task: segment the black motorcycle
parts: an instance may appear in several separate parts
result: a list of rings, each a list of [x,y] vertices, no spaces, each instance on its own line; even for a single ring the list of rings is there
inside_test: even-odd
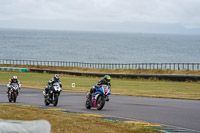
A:
[[[62,90],[62,88],[61,88],[59,83],[57,82],[55,83],[54,83],[52,87],[50,89],[46,95],[44,95],[44,99],[45,97],[44,102],[47,107],[49,104],[54,104],[52,105],[57,106],[58,100],[60,93]]]

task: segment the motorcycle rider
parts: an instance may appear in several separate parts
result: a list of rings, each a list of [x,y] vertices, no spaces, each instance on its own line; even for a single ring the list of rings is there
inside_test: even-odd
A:
[[[62,88],[62,85],[60,80],[60,76],[57,74],[55,74],[53,78],[50,80],[49,81],[46,86],[45,91],[43,91],[44,96],[46,96],[48,94],[49,90],[51,90],[53,86],[54,83],[58,82],[59,83],[61,88]]]
[[[13,83],[17,83],[19,87],[19,89],[21,89],[21,85],[18,79],[17,80],[17,76],[13,76],[9,83],[7,85],[8,88],[7,93],[8,94],[11,88],[11,86]]]
[[[105,75],[103,79],[100,80],[96,83],[94,84],[96,85],[92,86],[91,90],[90,88],[89,98],[91,99],[92,92],[93,93],[95,93],[97,91],[95,90],[101,87],[101,85],[108,85],[109,89],[111,89],[111,82],[110,84],[111,77],[109,75]],[[109,97],[107,95],[106,100],[107,101],[109,101]]]

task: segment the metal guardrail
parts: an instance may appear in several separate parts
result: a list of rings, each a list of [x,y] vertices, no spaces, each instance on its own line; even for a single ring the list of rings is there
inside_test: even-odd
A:
[[[107,69],[163,69],[180,70],[185,70],[183,69],[190,70],[200,70],[200,63],[130,63],[126,64],[110,63],[91,63],[75,62],[57,61],[46,61],[28,60],[22,60],[4,59],[0,59],[0,64],[19,65],[30,65],[39,66],[37,65],[44,66],[51,66],[70,67],[76,67],[91,68],[95,68],[102,69],[100,68]]]

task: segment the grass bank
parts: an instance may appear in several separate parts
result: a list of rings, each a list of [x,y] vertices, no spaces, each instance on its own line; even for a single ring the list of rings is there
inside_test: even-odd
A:
[[[24,65],[2,65],[1,63],[0,67],[13,67],[30,68],[46,69],[55,70],[62,70],[74,72],[92,73],[109,73],[126,74],[165,74],[188,75],[200,75],[200,70],[179,70],[161,69],[96,69],[90,68],[72,67],[58,67],[42,66]]]
[[[187,99],[200,100],[200,82],[182,82],[162,81],[154,80],[132,79],[118,79],[112,78],[111,85],[112,83],[112,94],[123,95],[135,96],[156,97],[168,98]],[[17,75],[22,85],[22,87],[27,87],[31,88],[44,89],[45,87],[47,82],[54,76],[53,74],[39,73],[33,73],[11,72],[5,72],[1,71],[0,74],[0,84],[5,86],[8,82],[8,78],[12,78],[13,75]],[[76,92],[84,92],[89,91],[89,89],[101,78],[89,77],[78,76],[62,75],[61,73],[61,79],[63,86],[63,90],[65,91]],[[72,88],[72,83],[76,84],[76,88]]]
[[[129,133],[159,133],[159,131],[155,130],[155,129],[137,125],[131,124],[127,124],[120,122],[113,122],[91,117],[83,116],[78,115],[78,114],[54,112],[55,111],[42,110],[38,108],[31,106],[24,106],[12,104],[0,104],[0,117],[1,119],[12,120],[26,120],[24,121],[31,120],[46,120],[50,122],[51,126],[52,133],[78,133],[76,132],[83,133],[100,133],[104,132],[115,133],[124,133],[122,132]]]

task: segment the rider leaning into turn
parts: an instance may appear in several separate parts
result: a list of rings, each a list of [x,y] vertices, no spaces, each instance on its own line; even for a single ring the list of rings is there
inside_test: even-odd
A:
[[[8,82],[7,88],[8,86],[7,94],[8,94],[11,88],[11,86],[13,83],[17,83],[19,87],[19,89],[21,89],[21,85],[18,79],[17,80],[17,76],[13,76],[9,83]]]
[[[44,93],[43,91],[44,95],[46,95],[51,88],[52,88],[54,83],[58,82],[59,83],[61,88],[62,88],[62,85],[60,79],[59,81],[60,78],[58,74],[55,74],[53,78],[50,80],[49,81],[46,86]]]
[[[108,85],[110,90],[111,84],[110,82],[111,78],[109,75],[105,75],[103,79],[100,80],[93,86],[92,87],[90,90],[89,97],[90,95],[90,99],[92,94],[92,93],[96,92],[96,89],[100,88],[102,84],[103,85]],[[107,95],[106,100],[107,101],[109,101],[109,97]]]

